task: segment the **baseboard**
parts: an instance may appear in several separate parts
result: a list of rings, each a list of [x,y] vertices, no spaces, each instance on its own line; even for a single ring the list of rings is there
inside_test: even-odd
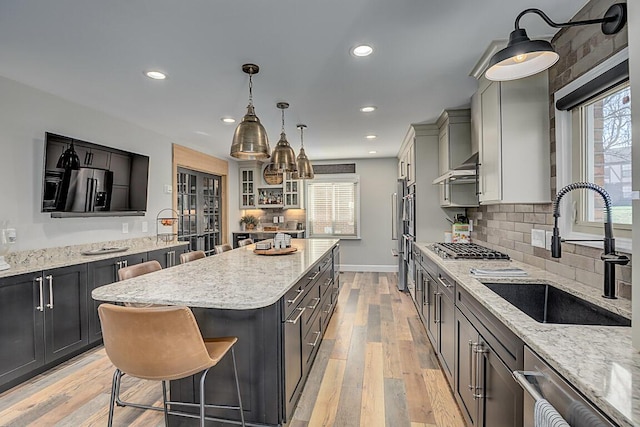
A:
[[[351,265],[339,264],[340,271],[359,272],[398,272],[398,265]]]

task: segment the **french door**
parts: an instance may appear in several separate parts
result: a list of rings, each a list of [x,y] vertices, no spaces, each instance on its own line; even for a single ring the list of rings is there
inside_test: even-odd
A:
[[[221,228],[222,222],[222,184],[222,180],[220,176],[205,173],[178,167],[177,180],[178,236],[178,241],[188,241],[190,250],[202,250],[208,255],[213,254],[215,245],[221,244],[222,240]]]

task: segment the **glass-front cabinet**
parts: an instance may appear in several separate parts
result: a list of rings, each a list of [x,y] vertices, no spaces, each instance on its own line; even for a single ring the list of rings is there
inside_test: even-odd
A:
[[[300,185],[300,181],[291,179],[290,174],[285,174],[284,183],[284,208],[301,208],[301,192],[299,192]]]
[[[267,171],[266,168],[267,163],[262,164],[256,161],[240,162],[239,173],[239,189],[240,193],[239,204],[240,209],[282,208],[286,209],[291,208],[302,208],[302,195],[300,181],[292,179],[289,173],[279,174]]]
[[[240,209],[248,209],[255,208],[256,204],[255,197],[255,175],[256,170],[253,168],[240,168]]]

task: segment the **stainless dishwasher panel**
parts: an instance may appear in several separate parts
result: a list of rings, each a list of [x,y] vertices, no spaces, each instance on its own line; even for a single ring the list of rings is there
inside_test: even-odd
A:
[[[617,426],[607,419],[585,398],[581,395],[568,383],[532,351],[525,345],[524,354],[524,371],[514,371],[514,379],[524,387],[523,427],[534,427],[534,404],[537,399],[544,398],[570,423],[571,427],[613,427]]]

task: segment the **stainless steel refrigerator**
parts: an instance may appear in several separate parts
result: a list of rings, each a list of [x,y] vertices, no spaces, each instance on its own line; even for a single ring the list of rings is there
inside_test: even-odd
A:
[[[399,266],[398,271],[398,288],[402,291],[412,291],[414,281],[413,274],[412,251],[415,238],[415,199],[414,186],[408,187],[406,179],[398,179],[396,192],[393,196],[393,215],[392,238],[397,241],[397,245],[394,255],[397,253]]]
[[[91,168],[81,168],[77,170],[69,170],[65,172],[63,187],[63,197],[61,201],[64,204],[64,212],[82,212],[109,211],[110,207],[113,181],[113,174],[110,170]]]

